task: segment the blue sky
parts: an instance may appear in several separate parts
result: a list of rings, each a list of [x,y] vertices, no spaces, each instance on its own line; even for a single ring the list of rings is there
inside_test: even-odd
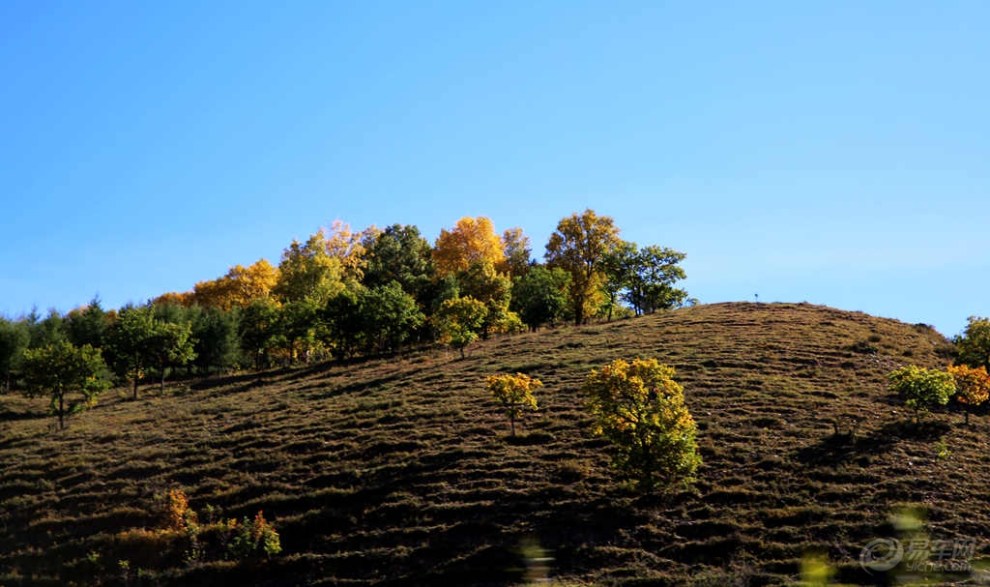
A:
[[[416,223],[430,240],[463,215],[489,215],[500,229],[520,225],[532,237],[538,257],[559,218],[588,207],[614,217],[627,239],[686,251],[687,290],[704,302],[751,299],[812,302],[934,325],[949,336],[961,330],[968,315],[990,315],[990,232],[986,228],[990,199],[989,4],[984,2],[409,2],[251,1],[92,2],[4,0],[0,5],[0,314],[17,315],[35,306],[67,310],[99,294],[107,307],[142,300],[221,275],[232,265],[277,258],[289,242],[341,218],[355,226]]]

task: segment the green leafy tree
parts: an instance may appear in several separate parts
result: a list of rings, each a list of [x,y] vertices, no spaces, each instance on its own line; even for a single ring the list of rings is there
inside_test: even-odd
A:
[[[542,265],[532,266],[526,274],[515,279],[512,290],[510,309],[517,313],[529,328],[534,331],[547,324],[554,326],[565,318],[568,302],[567,293],[571,278],[569,273],[560,268],[550,269]]]
[[[632,256],[632,263],[626,278],[628,290],[624,298],[634,309],[637,315],[653,313],[658,310],[669,309],[681,305],[687,297],[687,291],[673,287],[673,283],[686,277],[684,270],[678,264],[685,258],[685,254],[669,249],[653,245],[644,247]]]
[[[956,338],[958,353],[958,362],[974,367],[983,367],[990,372],[990,319],[982,317],[969,317],[967,326],[962,336]]]
[[[669,487],[676,483],[691,483],[700,461],[696,441],[696,425],[684,402],[683,388],[674,380],[675,370],[652,359],[636,359],[631,363],[618,359],[588,375],[582,390],[589,396],[588,404],[595,421],[594,432],[607,438],[614,447],[614,466],[636,480],[640,487],[647,490]]]
[[[23,351],[28,347],[30,340],[30,334],[28,326],[25,320],[13,321],[0,317],[0,375],[4,391],[9,393],[12,383],[12,375],[18,367],[21,360]]]
[[[506,374],[495,375],[487,377],[487,387],[493,398],[505,411],[510,420],[511,434],[515,438],[515,423],[526,410],[538,410],[537,400],[533,393],[537,389],[542,388],[542,382],[525,374],[518,373],[514,375]]]
[[[491,334],[510,331],[514,323],[518,322],[518,317],[514,317],[509,309],[511,300],[512,284],[510,277],[506,274],[498,272],[491,262],[474,263],[465,271],[459,275],[460,291],[465,297],[470,297],[485,304],[487,312],[483,320],[480,333],[482,337],[487,339]]]
[[[280,313],[280,332],[285,338],[288,346],[287,351],[292,362],[301,359],[308,364],[322,348],[323,332],[324,325],[318,318],[321,308],[315,302],[308,299],[304,299],[287,303],[282,306]]]
[[[405,292],[399,283],[393,281],[386,285],[369,289],[362,293],[360,300],[364,338],[369,350],[386,353],[394,353],[399,351],[402,344],[411,338],[416,330],[423,325],[425,318],[413,297]]]
[[[343,268],[339,259],[328,252],[328,242],[323,230],[310,236],[304,245],[294,240],[283,253],[279,267],[278,281],[272,291],[282,302],[307,300],[321,306],[343,289]]]
[[[169,369],[187,364],[195,358],[194,342],[191,336],[192,329],[190,324],[159,321],[155,320],[152,325],[152,330],[149,336],[145,341],[146,360],[157,369],[160,379],[160,391],[164,392],[166,376]]]
[[[98,393],[108,388],[109,383],[106,377],[107,368],[98,350],[88,345],[77,347],[66,340],[60,340],[41,348],[24,350],[23,370],[27,394],[31,396],[44,395],[50,397],[50,411],[58,420],[59,430],[64,429],[64,421],[66,416],[80,411],[92,403]],[[81,398],[72,399],[77,392]]]
[[[68,340],[77,346],[88,344],[95,348],[103,348],[106,343],[107,332],[112,321],[112,317],[103,309],[98,298],[94,298],[87,306],[70,311],[65,317],[65,328]]]
[[[272,350],[277,346],[280,335],[280,309],[277,303],[269,298],[258,298],[249,303],[242,312],[239,327],[239,336],[242,349],[246,355],[250,357],[256,371],[270,366]]]
[[[460,351],[461,359],[465,357],[465,348],[477,339],[488,311],[485,303],[470,297],[460,297],[444,301],[435,317],[440,335],[440,341]]]
[[[326,325],[328,341],[335,355],[342,360],[346,360],[352,357],[360,348],[364,332],[364,316],[362,309],[363,287],[359,288],[349,288],[344,290],[328,302],[323,312],[323,320]]]
[[[607,320],[611,321],[614,313],[619,304],[622,292],[627,290],[634,275],[638,253],[636,243],[622,241],[611,251],[605,255],[602,261],[602,270],[604,277],[601,288],[604,295],[604,304],[603,308]]]
[[[150,307],[131,307],[123,308],[108,333],[108,353],[113,370],[122,379],[132,381],[132,397],[137,400],[140,380],[145,374],[145,370],[152,366],[153,358],[153,338],[156,333],[154,316]]]
[[[55,309],[51,309],[46,317],[42,318],[33,309],[27,319],[30,335],[29,348],[41,348],[49,345],[53,343],[67,339],[67,335],[65,321],[61,314]]]
[[[365,255],[365,265],[363,283],[368,289],[387,285],[393,281],[398,282],[404,291],[414,296],[421,305],[425,305],[427,301],[426,293],[435,275],[435,269],[432,257],[432,248],[427,240],[422,237],[418,228],[412,225],[394,224],[377,233],[368,233],[364,241]]]
[[[956,391],[956,384],[953,375],[945,371],[924,368],[911,365],[896,370],[888,374],[889,390],[897,393],[904,402],[906,406],[914,410],[916,423],[931,407],[946,405]]]
[[[546,260],[549,267],[558,267],[570,273],[572,277],[569,294],[575,324],[582,325],[598,304],[601,284],[605,281],[603,266],[604,259],[621,244],[619,230],[611,217],[599,216],[593,211],[588,209],[580,214],[575,214],[560,221],[555,232],[551,236],[546,248]]]
[[[196,314],[192,326],[192,337],[194,341],[195,365],[200,373],[207,375],[215,371],[223,371],[237,365],[240,359],[239,341],[238,334],[240,323],[240,311],[236,309],[225,311],[218,308],[207,307]]]

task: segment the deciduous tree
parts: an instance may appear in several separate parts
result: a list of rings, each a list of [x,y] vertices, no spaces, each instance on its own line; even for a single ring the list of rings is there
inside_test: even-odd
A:
[[[149,336],[145,341],[145,350],[148,362],[158,370],[160,385],[160,391],[164,392],[166,376],[169,369],[187,364],[195,358],[194,342],[191,336],[192,329],[190,323],[178,323],[155,320],[152,325],[152,329]]]
[[[359,282],[363,276],[366,263],[366,248],[365,243],[375,238],[379,231],[375,227],[371,227],[361,232],[355,232],[351,230],[350,225],[340,220],[334,220],[330,228],[323,231],[325,235],[325,245],[328,255],[338,260],[345,279],[351,279]]]
[[[239,342],[238,335],[240,311],[236,310],[225,311],[215,308],[205,308],[195,316],[192,326],[192,336],[194,340],[195,364],[200,373],[209,375],[213,370],[222,371],[236,365],[239,359]]]
[[[487,387],[493,398],[504,410],[510,421],[511,435],[515,437],[515,423],[526,410],[538,410],[537,400],[533,393],[536,389],[542,388],[542,382],[523,373],[518,373],[514,375],[506,374],[495,375],[487,377]]]
[[[59,429],[64,429],[64,420],[67,415],[80,411],[92,403],[98,393],[109,387],[109,383],[105,375],[107,370],[99,351],[88,345],[77,347],[66,340],[59,340],[41,348],[24,350],[23,371],[28,396],[45,395],[50,398],[50,411],[57,418]],[[81,396],[77,399],[72,398],[77,392]]]
[[[404,291],[414,296],[421,305],[426,307],[429,289],[435,273],[431,246],[421,235],[417,226],[394,224],[377,233],[364,235],[362,240],[365,251],[365,264],[363,284],[368,288],[372,288],[386,285],[393,281],[398,282]]]
[[[0,317],[0,375],[2,379],[4,392],[10,391],[13,372],[17,369],[22,357],[22,353],[28,346],[30,339],[30,335],[27,324],[24,320],[14,321]]]
[[[218,308],[222,310],[229,310],[236,307],[245,307],[255,299],[268,297],[279,281],[279,269],[273,266],[264,258],[247,267],[236,265],[229,269],[226,275],[215,280],[200,282],[194,286],[193,300],[201,306]]]
[[[513,324],[518,323],[519,319],[509,309],[511,299],[512,283],[508,275],[498,272],[492,263],[485,262],[474,264],[465,271],[459,275],[460,289],[461,294],[479,301],[485,304],[487,310],[481,328],[481,336],[487,339],[491,334],[510,331]]]
[[[652,359],[636,359],[631,363],[618,359],[588,375],[583,388],[589,398],[588,403],[595,420],[594,432],[607,438],[613,445],[615,467],[634,478],[641,487],[648,490],[692,481],[700,460],[697,451],[695,423],[684,402],[683,388],[674,380],[675,370]]]
[[[521,228],[516,227],[505,230],[502,236],[504,259],[498,267],[499,271],[508,274],[513,277],[524,275],[529,270],[531,263],[531,246],[529,237],[524,234]]]
[[[568,301],[567,293],[571,278],[569,273],[559,268],[549,269],[544,266],[534,266],[524,275],[516,278],[513,285],[510,308],[519,314],[525,324],[533,331],[546,324],[553,326],[559,321],[564,319]]]
[[[435,244],[433,255],[439,275],[456,274],[465,271],[474,264],[487,263],[497,265],[504,260],[503,241],[495,231],[491,220],[485,217],[464,217],[459,220],[452,230],[442,230]]]
[[[602,264],[607,255],[620,245],[619,231],[611,217],[597,215],[594,211],[588,209],[580,214],[575,214],[560,221],[555,232],[551,236],[547,245],[546,258],[548,266],[562,268],[571,274],[570,301],[576,325],[581,324],[594,310],[596,298],[600,293],[600,287],[604,280]]]
[[[955,378],[950,373],[935,369],[927,369],[911,365],[896,370],[888,374],[889,390],[897,393],[907,406],[915,411],[915,422],[932,407],[946,405],[956,390]]]
[[[687,291],[673,287],[674,283],[685,278],[686,274],[679,263],[685,259],[686,254],[670,249],[652,245],[641,249],[632,256],[632,263],[626,278],[628,288],[624,298],[634,309],[637,315],[649,314],[659,310],[674,308],[682,304],[687,297]]]
[[[328,254],[326,237],[322,231],[317,231],[303,244],[294,240],[283,253],[279,268],[279,279],[273,291],[281,302],[308,300],[319,306],[323,305],[344,288],[342,280],[343,274],[340,260]]]
[[[394,281],[386,285],[369,289],[362,292],[360,300],[364,337],[371,350],[390,353],[398,352],[403,344],[412,337],[414,331],[424,323],[425,317],[419,309],[414,298],[402,290],[400,284]]]
[[[459,297],[444,301],[435,316],[440,334],[440,341],[460,351],[461,359],[465,357],[464,349],[477,339],[488,311],[486,305],[482,302],[470,297]]]
[[[123,308],[108,334],[108,353],[111,365],[116,374],[123,379],[132,381],[132,397],[137,400],[139,383],[147,368],[152,365],[152,339],[155,334],[155,321],[150,307],[131,307]]]
[[[259,370],[270,366],[271,353],[280,334],[280,309],[278,305],[273,299],[265,298],[260,298],[251,302],[242,312],[239,327],[239,336],[242,348],[245,354],[250,357],[255,369]]]
[[[958,403],[962,405],[965,413],[965,422],[968,426],[970,411],[974,408],[986,402],[990,396],[990,377],[985,367],[974,368],[967,365],[952,365],[947,368],[947,372],[953,377],[956,385],[956,393],[954,397]]]
[[[969,318],[967,326],[962,336],[956,339],[958,351],[958,362],[966,364],[972,367],[983,367],[990,371],[990,319],[974,316]]]

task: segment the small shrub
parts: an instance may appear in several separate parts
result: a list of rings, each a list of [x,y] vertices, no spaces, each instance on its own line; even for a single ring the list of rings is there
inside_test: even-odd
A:
[[[227,527],[231,530],[233,535],[227,546],[228,552],[234,559],[267,558],[279,554],[281,550],[280,538],[276,530],[263,516],[263,512],[259,511],[252,521],[245,517],[240,524],[228,524]]]
[[[915,422],[932,407],[946,405],[956,390],[955,380],[950,373],[934,369],[927,369],[912,365],[894,371],[888,374],[889,389],[898,394],[908,407],[915,411]]]

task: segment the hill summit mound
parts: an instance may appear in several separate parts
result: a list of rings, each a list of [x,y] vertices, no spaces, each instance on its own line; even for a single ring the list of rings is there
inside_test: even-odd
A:
[[[549,575],[575,584],[777,584],[797,581],[801,556],[810,551],[826,553],[845,583],[874,583],[858,562],[860,551],[871,539],[895,536],[889,517],[902,504],[919,504],[927,510],[927,530],[933,538],[976,540],[983,549],[990,534],[988,451],[989,424],[980,416],[967,428],[957,414],[935,414],[929,426],[909,426],[909,414],[886,390],[885,374],[901,365],[944,366],[947,341],[931,328],[806,304],[727,303],[698,306],[639,318],[497,338],[474,345],[464,361],[451,351],[421,350],[397,358],[325,365],[201,381],[136,401],[109,396],[59,434],[50,433],[40,402],[5,396],[0,421],[0,584],[124,584],[142,567],[142,584],[370,585],[375,584],[504,585]],[[694,489],[661,496],[640,496],[614,477],[604,441],[592,437],[580,387],[588,371],[616,358],[655,357],[675,367],[696,422],[702,463]],[[208,506],[226,517],[251,517],[260,509],[280,532],[284,552],[270,561],[251,563],[180,561],[174,565],[119,551],[120,532],[158,524],[153,496],[181,487],[202,518]],[[485,392],[485,376],[520,371],[542,379],[539,412],[525,416],[519,438],[508,438],[508,422]]]

